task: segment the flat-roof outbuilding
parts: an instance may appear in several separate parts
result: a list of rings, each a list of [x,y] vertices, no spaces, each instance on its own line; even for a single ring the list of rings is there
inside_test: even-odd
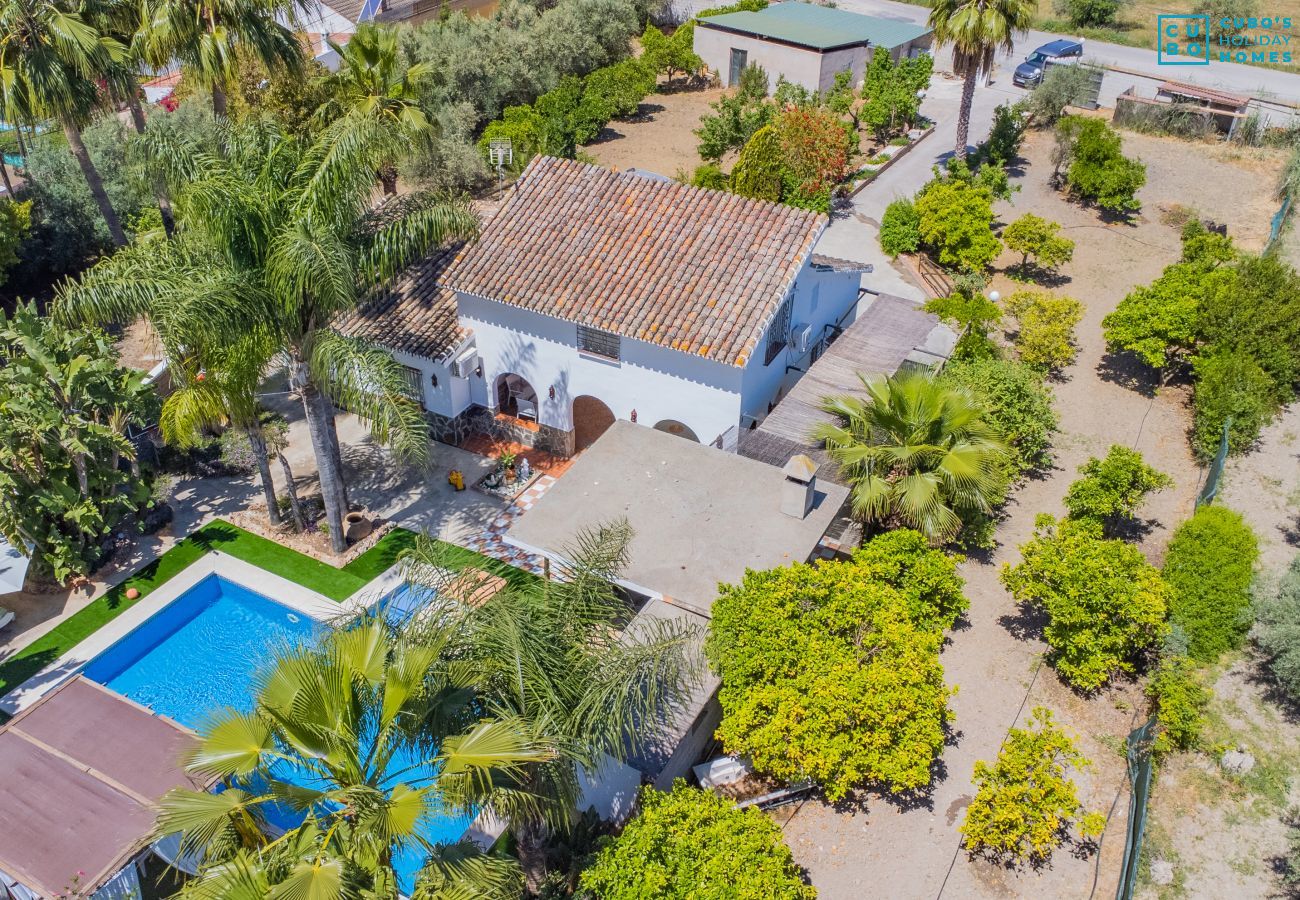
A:
[[[760,65],[768,74],[770,90],[774,90],[779,76],[812,90],[828,90],[833,84],[838,71],[852,71],[854,85],[861,84],[867,62],[877,46],[888,50],[895,61],[929,51],[933,34],[928,27],[907,21],[857,13],[795,0],[770,5],[761,11],[739,11],[697,19],[694,35],[694,49],[710,69],[718,72],[725,86],[734,86],[746,64]]]

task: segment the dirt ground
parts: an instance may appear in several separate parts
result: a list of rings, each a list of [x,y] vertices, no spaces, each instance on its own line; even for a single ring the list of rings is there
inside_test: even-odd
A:
[[[699,125],[700,118],[709,111],[709,105],[719,99],[725,91],[720,88],[707,88],[653,94],[642,103],[638,116],[611,122],[592,144],[581,148],[601,165],[616,170],[633,168],[672,177],[681,172],[690,174],[701,162],[696,149],[698,141],[693,132]]]
[[[1151,378],[1105,353],[1100,321],[1133,287],[1150,282],[1179,254],[1178,231],[1161,208],[1181,203],[1226,224],[1246,248],[1261,245],[1271,210],[1255,201],[1264,161],[1235,159],[1183,143],[1139,135],[1125,136],[1125,152],[1139,156],[1149,165],[1141,215],[1128,224],[1107,223],[1097,212],[1068,202],[1049,185],[1051,134],[1035,132],[1025,141],[1023,164],[1012,173],[1019,191],[996,211],[1004,223],[1029,210],[1060,223],[1078,247],[1056,290],[1081,299],[1087,312],[1078,330],[1079,356],[1054,386],[1061,423],[1055,469],[1019,488],[998,531],[997,550],[962,566],[972,604],[968,622],[955,631],[943,657],[948,682],[957,686],[955,732],[929,795],[908,804],[868,795],[859,806],[837,808],[815,801],[775,813],[799,862],[806,867],[824,900],[870,897],[1103,897],[1115,894],[1127,820],[1126,772],[1121,743],[1142,710],[1141,686],[1125,678],[1097,696],[1084,699],[1062,685],[1049,667],[1038,665],[1043,649],[1038,622],[1018,610],[997,579],[1001,564],[1019,559],[1017,547],[1030,538],[1037,513],[1063,514],[1063,497],[1080,464],[1116,443],[1135,448],[1174,480],[1175,486],[1152,496],[1142,511],[1147,529],[1141,548],[1158,564],[1172,530],[1191,513],[1202,473],[1191,456],[1185,433],[1190,425],[1184,386],[1159,390]],[[1048,705],[1077,736],[1093,767],[1075,775],[1086,808],[1111,814],[1099,853],[1086,855],[1065,846],[1043,869],[1010,869],[970,858],[960,850],[958,828],[973,794],[970,777],[975,759],[993,759],[1006,732],[1037,705]],[[992,286],[1005,295],[1017,285],[998,276]]]
[[[1206,753],[1181,755],[1169,761],[1159,775],[1152,797],[1149,838],[1144,857],[1144,898],[1278,897],[1277,862],[1286,849],[1289,829],[1282,816],[1300,800],[1300,711],[1276,696],[1256,657],[1248,650],[1225,662],[1215,682],[1208,745],[1244,748],[1257,757],[1257,770],[1244,778],[1226,777]],[[1242,513],[1260,538],[1259,572],[1273,575],[1290,564],[1300,543],[1300,404],[1293,405],[1265,430],[1255,451],[1229,460],[1218,501]],[[1158,859],[1174,864],[1174,882],[1169,885],[1153,885],[1149,878],[1149,863]]]

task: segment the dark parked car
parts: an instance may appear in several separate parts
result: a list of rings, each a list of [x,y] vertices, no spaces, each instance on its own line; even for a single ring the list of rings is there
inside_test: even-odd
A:
[[[1041,46],[1016,68],[1013,78],[1013,83],[1018,86],[1031,87],[1041,82],[1048,64],[1075,64],[1082,57],[1083,45],[1081,41],[1066,39],[1059,39]]]

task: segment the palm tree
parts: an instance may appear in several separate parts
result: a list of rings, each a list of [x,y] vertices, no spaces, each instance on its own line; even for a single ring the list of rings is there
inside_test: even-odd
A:
[[[1015,36],[1026,34],[1037,6],[1032,0],[933,0],[929,20],[937,46],[952,45],[954,73],[964,78],[954,151],[958,157],[966,156],[972,105],[976,83],[980,75],[990,71],[998,49],[1011,52]]]
[[[318,900],[370,897],[395,899],[399,888],[410,897],[505,898],[518,895],[519,872],[509,859],[483,854],[466,838],[453,844],[432,843],[425,835],[438,815],[481,812],[510,814],[537,804],[516,786],[524,767],[546,760],[552,751],[519,720],[483,715],[474,695],[475,670],[447,652],[457,633],[455,621],[422,622],[417,639],[382,616],[367,616],[353,626],[329,629],[317,644],[283,649],[260,679],[252,711],[225,710],[203,734],[187,765],[201,779],[217,778],[224,789],[217,793],[175,788],[162,799],[156,829],[159,836],[180,833],[182,849],[203,859],[201,874],[184,887],[182,897],[213,898],[309,897]],[[283,820],[285,806],[306,818],[277,839],[266,826],[271,815]],[[413,884],[399,885],[398,861],[413,855],[423,862]]]
[[[98,15],[82,0],[1,0],[0,5],[0,120],[31,125],[51,118],[58,122],[107,226],[113,243],[119,247],[126,245],[126,236],[80,133],[100,104],[97,80],[111,81],[122,73],[125,50],[122,44],[93,25]]]
[[[624,521],[581,532],[554,580],[530,579],[506,587],[468,617],[466,655],[481,672],[484,703],[495,715],[525,721],[555,744],[555,757],[523,766],[522,789],[548,801],[543,808],[520,810],[506,820],[516,840],[529,891],[536,892],[546,871],[546,843],[552,829],[567,829],[573,822],[579,796],[578,772],[597,773],[607,757],[622,762],[644,747],[658,725],[674,713],[697,683],[700,631],[677,620],[639,617],[613,584],[626,564],[632,532]],[[443,597],[464,573],[466,556],[425,537],[404,557],[407,581],[424,585]]]
[[[283,419],[273,416],[258,400],[257,390],[263,374],[269,368],[274,346],[264,335],[253,334],[249,339],[209,353],[205,362],[192,355],[170,367],[173,389],[163,403],[159,424],[164,441],[182,448],[193,447],[210,428],[227,425],[240,431],[247,441],[258,472],[271,526],[279,526],[282,520],[270,467],[271,456],[275,456],[283,468],[290,505],[297,530],[303,531],[305,522],[296,492],[292,470],[283,452],[287,430]]]
[[[211,93],[214,114],[225,117],[227,105],[226,87],[236,68],[238,49],[243,48],[273,72],[298,77],[303,65],[303,51],[292,29],[280,21],[279,16],[292,21],[296,13],[309,7],[306,0],[145,0],[141,54],[154,65],[162,68],[178,61],[188,76]]]
[[[434,129],[418,102],[416,84],[433,70],[431,64],[424,62],[403,66],[399,56],[396,30],[369,24],[359,25],[347,44],[341,46],[329,40],[329,47],[340,56],[340,69],[325,80],[329,99],[317,111],[318,119],[327,123],[345,115],[356,115],[373,118],[400,132],[414,143],[427,138]],[[380,168],[378,175],[386,195],[396,194],[397,169],[394,160],[389,160]]]
[[[897,524],[920,531],[936,544],[954,538],[969,516],[988,513],[1006,486],[1000,464],[1007,451],[998,432],[983,421],[984,410],[964,391],[943,386],[926,372],[902,376],[870,379],[860,376],[866,395],[825,398],[822,408],[838,417],[841,423],[816,426],[812,438],[823,441],[831,458],[840,464],[851,484],[854,514],[869,525]]]
[[[168,169],[185,238],[160,247],[154,241],[101,261],[78,280],[60,287],[60,315],[103,322],[126,322],[145,314],[159,327],[169,358],[179,358],[183,341],[176,320],[200,330],[204,347],[233,343],[249,328],[265,328],[287,359],[290,385],[303,402],[314,450],[332,546],[337,553],[347,547],[341,521],[349,505],[334,420],[337,400],[368,422],[377,439],[391,445],[400,459],[423,464],[430,451],[428,425],[418,404],[410,399],[403,370],[386,351],[361,339],[342,336],[332,327],[368,294],[438,244],[472,235],[478,223],[467,202],[420,195],[397,199],[371,210],[372,172],[397,153],[404,138],[370,118],[347,116],[326,127],[309,146],[264,123],[227,130],[224,154],[158,136],[154,154]]]

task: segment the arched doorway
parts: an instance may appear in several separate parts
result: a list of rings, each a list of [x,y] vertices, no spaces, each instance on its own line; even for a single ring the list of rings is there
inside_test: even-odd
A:
[[[700,444],[699,438],[692,429],[677,420],[665,419],[657,423],[654,427],[654,429],[688,439]]]
[[[584,450],[597,440],[615,421],[615,415],[604,402],[593,396],[581,395],[573,400],[574,447],[576,453]]]
[[[538,417],[537,394],[529,382],[521,376],[513,373],[502,373],[496,380],[495,390],[498,412],[536,422]]]

